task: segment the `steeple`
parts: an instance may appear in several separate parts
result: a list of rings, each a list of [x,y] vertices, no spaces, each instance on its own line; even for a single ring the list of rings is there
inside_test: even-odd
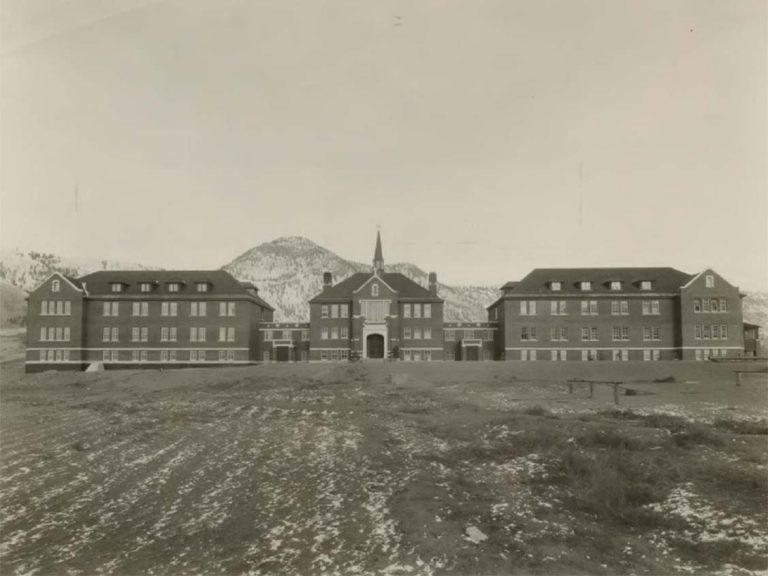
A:
[[[383,259],[380,233],[381,232],[377,231],[377,236],[373,266],[375,272],[383,271],[384,262]]]

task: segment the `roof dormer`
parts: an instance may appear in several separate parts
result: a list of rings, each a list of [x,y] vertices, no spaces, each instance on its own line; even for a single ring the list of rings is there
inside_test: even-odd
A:
[[[554,291],[561,291],[562,289],[562,282],[560,281],[550,281],[549,283],[548,281],[548,286],[549,290]]]
[[[618,291],[622,290],[622,282],[617,280],[613,280],[608,282],[608,288],[612,291]]]
[[[111,282],[110,284],[110,288],[111,292],[116,293],[118,293],[123,292],[128,285],[126,283],[122,282]]]
[[[184,283],[179,281],[173,281],[167,283],[167,288],[168,292],[175,293],[177,293],[181,291],[183,287]]]
[[[578,288],[582,291],[591,291],[592,289],[592,282],[587,280],[582,280],[577,283]]]
[[[652,290],[653,288],[653,281],[649,280],[642,280],[639,282],[639,286],[641,290]]]
[[[213,285],[209,282],[196,282],[195,285],[196,292],[202,293],[206,293],[209,292]]]

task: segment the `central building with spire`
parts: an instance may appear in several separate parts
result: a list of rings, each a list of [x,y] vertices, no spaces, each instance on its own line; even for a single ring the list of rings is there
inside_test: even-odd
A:
[[[443,360],[443,300],[437,295],[437,278],[434,272],[429,274],[427,287],[422,286],[400,273],[385,270],[380,232],[377,235],[372,270],[355,274],[334,285],[330,272],[323,273],[323,291],[310,300],[310,353],[310,360],[344,360],[353,358],[374,359],[398,358],[404,360]]]

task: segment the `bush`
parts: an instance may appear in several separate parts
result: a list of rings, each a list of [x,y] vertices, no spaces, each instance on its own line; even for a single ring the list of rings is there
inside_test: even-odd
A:
[[[523,413],[528,415],[535,416],[539,416],[546,417],[551,416],[551,412],[546,408],[540,405],[533,406],[527,407],[523,410]]]
[[[737,434],[752,435],[768,435],[768,422],[764,419],[757,421],[745,420],[741,420],[721,418],[716,420],[714,424],[717,428],[723,429]]]

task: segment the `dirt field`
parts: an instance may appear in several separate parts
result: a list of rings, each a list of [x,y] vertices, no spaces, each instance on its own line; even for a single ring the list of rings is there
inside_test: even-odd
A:
[[[0,419],[0,571],[4,574],[471,574],[764,573],[768,568],[766,376],[755,375],[736,388],[731,365],[667,363],[479,363],[294,365],[239,368],[24,375],[20,361],[2,364]],[[598,387],[594,400],[580,387],[569,396],[565,378],[593,376],[599,369],[601,378],[627,381],[617,411],[611,389]],[[652,383],[672,375],[676,382]]]

